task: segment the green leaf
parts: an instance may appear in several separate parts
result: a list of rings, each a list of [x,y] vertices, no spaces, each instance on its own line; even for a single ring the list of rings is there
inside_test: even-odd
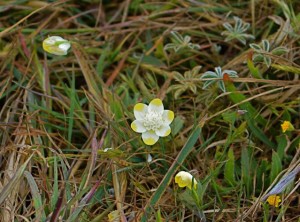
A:
[[[271,181],[274,181],[277,176],[282,170],[282,166],[281,161],[279,155],[275,152],[273,152],[272,157],[271,169],[270,178]]]
[[[235,175],[235,160],[233,150],[234,149],[230,148],[227,155],[228,159],[226,163],[225,164],[225,168],[224,172],[225,180],[232,186],[236,184]]]
[[[285,47],[278,47],[274,49],[274,51],[273,49],[271,53],[274,55],[278,55],[279,56],[284,54],[288,52],[289,50]]]
[[[237,112],[232,111],[228,111],[222,114],[222,116],[223,120],[227,122],[232,125],[234,124],[238,116]]]
[[[252,43],[254,44],[249,44],[250,47],[256,51],[262,51],[262,48],[257,44],[256,44]]]
[[[270,168],[269,165],[270,165],[266,160],[262,160],[259,166],[256,171],[256,194],[259,194],[264,187],[268,187],[269,185],[270,184],[266,183],[266,179],[265,178],[269,176],[267,174],[266,176],[266,171]]]
[[[252,60],[250,59],[247,60],[247,65],[251,73],[254,78],[261,79],[261,77],[262,79],[261,74],[258,68],[254,66],[254,64]]]
[[[178,134],[181,130],[183,127],[184,123],[183,119],[179,116],[177,116],[174,120],[172,124],[171,125],[171,132],[172,136],[174,136]]]
[[[33,155],[33,153],[26,161],[26,162],[22,164],[11,179],[4,187],[1,191],[0,196],[0,205],[4,202],[7,197],[12,191],[12,190],[16,189],[16,186],[19,182],[27,166],[27,165],[31,159]]]
[[[248,196],[249,195],[252,187],[251,167],[250,166],[250,157],[249,153],[248,148],[243,148],[242,151],[241,160],[242,180],[243,184],[246,188],[246,192]]]
[[[158,67],[166,67],[166,65],[159,59],[153,56],[149,55],[150,56],[143,56],[141,62],[143,63],[152,65]]]
[[[163,222],[160,210],[159,208],[156,215],[156,222]]]
[[[271,58],[269,56],[265,56],[263,57],[264,61],[264,63],[268,66],[266,67],[270,67],[271,63]]]
[[[285,148],[287,147],[288,143],[287,139],[285,135],[281,135],[277,137],[276,136],[277,146],[277,153],[281,161],[282,161],[285,153]]]
[[[229,97],[234,103],[240,103],[239,107],[244,110],[247,110],[247,113],[243,116],[247,122],[247,124],[251,131],[256,137],[267,145],[272,148],[275,148],[275,144],[273,144],[265,134],[262,129],[256,126],[255,124],[256,122],[264,126],[266,124],[266,120],[261,116],[257,113],[260,113],[253,107],[249,101],[242,103],[241,103],[247,99],[244,95],[238,92],[237,91],[233,83],[226,81],[226,89],[230,92]]]
[[[44,210],[43,209],[42,196],[41,198],[40,192],[36,183],[33,177],[30,172],[26,171],[25,170],[24,175],[26,178],[30,188],[32,197],[33,203],[35,209],[36,219],[37,219],[42,222],[46,221],[46,215]]]
[[[264,51],[269,52],[270,50],[270,44],[268,40],[262,40],[262,43]]]
[[[59,194],[58,180],[58,162],[57,164],[59,157],[58,159],[55,155],[53,158],[53,183],[52,194],[50,203],[50,207],[51,211],[54,211],[56,203],[57,203],[58,198]]]
[[[241,123],[238,128],[235,129],[233,133],[232,137],[233,141],[235,139],[240,139],[245,133],[247,125],[247,121],[246,123],[245,121]]]

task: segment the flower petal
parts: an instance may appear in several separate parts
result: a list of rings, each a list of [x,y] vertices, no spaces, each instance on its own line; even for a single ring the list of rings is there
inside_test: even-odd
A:
[[[134,107],[134,115],[137,120],[143,120],[148,110],[148,106],[142,103],[137,103]]]
[[[168,125],[173,121],[174,117],[174,112],[169,110],[165,110],[163,111],[163,115],[162,117],[165,125],[166,124]]]
[[[159,112],[163,112],[164,108],[162,101],[160,99],[156,98],[157,99],[154,99],[150,102],[149,107],[150,110],[152,111]]]
[[[148,145],[153,145],[158,141],[159,137],[160,136],[156,135],[154,131],[147,131],[143,133],[142,134],[142,138],[145,144]]]
[[[69,43],[63,43],[59,45],[59,48],[62,50],[67,52],[67,51],[71,46],[71,44]]]
[[[197,182],[194,178],[193,180],[193,176],[189,173],[185,171],[180,171],[180,172],[176,174],[175,179],[175,183],[177,183],[179,187],[188,187],[190,189],[192,188],[192,184],[193,184],[195,189],[197,186]]]
[[[134,131],[138,133],[142,133],[147,131],[143,124],[143,122],[139,120],[136,120],[131,123],[131,127]]]
[[[159,129],[155,131],[156,135],[161,136],[159,137],[164,137],[168,136],[171,132],[171,129],[169,125],[162,125]]]

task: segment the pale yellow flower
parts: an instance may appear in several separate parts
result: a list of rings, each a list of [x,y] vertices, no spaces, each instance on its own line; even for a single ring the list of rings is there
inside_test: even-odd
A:
[[[169,135],[171,131],[170,124],[174,118],[174,112],[169,110],[165,110],[162,101],[157,98],[151,101],[149,105],[146,105],[142,103],[139,103],[134,106],[134,115],[136,119],[131,123],[131,127],[135,132],[142,133],[142,139],[146,145],[154,145],[158,141],[159,137],[165,137]]]
[[[281,200],[280,196],[276,195],[270,195],[267,199],[267,203],[268,201],[269,205],[273,206],[278,207],[281,201]]]
[[[43,49],[47,52],[56,55],[67,55],[68,50],[71,46],[70,42],[66,40],[59,36],[53,36],[46,38],[43,42]]]
[[[281,125],[282,131],[284,133],[287,131],[293,131],[294,129],[293,125],[288,121],[284,121]]]
[[[108,221],[111,222],[120,222],[120,218],[119,211],[117,210],[113,211],[112,212],[108,214]]]
[[[177,183],[179,187],[189,187],[187,188],[192,189],[192,183],[194,186],[195,189],[197,187],[197,183],[196,179],[193,179],[193,176],[189,173],[185,171],[180,171],[175,177],[175,183]]]

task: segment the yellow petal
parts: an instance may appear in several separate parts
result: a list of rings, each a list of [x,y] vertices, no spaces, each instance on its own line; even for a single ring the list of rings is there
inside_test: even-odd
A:
[[[148,106],[142,103],[137,103],[134,107],[134,115],[137,120],[143,120],[148,110]]]
[[[164,111],[164,107],[162,101],[160,99],[156,98],[157,99],[154,99],[150,102],[149,107],[150,110],[157,112],[162,112]]]
[[[131,123],[131,128],[136,132],[141,133],[146,132],[146,129],[143,124],[140,120],[136,120]]]
[[[108,221],[111,222],[119,222],[120,220],[120,218],[119,211],[115,210],[116,211],[112,211],[112,212],[108,214]]]
[[[170,110],[164,110],[163,115],[163,117],[164,123],[169,125],[173,120],[174,118],[174,112]]]
[[[147,131],[143,133],[142,134],[142,138],[145,144],[148,145],[153,145],[158,141],[159,137],[159,136],[156,135],[154,131]]]
[[[171,132],[171,129],[169,125],[163,125],[160,127],[161,128],[155,131],[156,135],[161,136],[159,137],[164,137],[168,136]]]
[[[194,178],[193,180],[193,176],[189,173],[185,171],[180,171],[175,177],[175,183],[177,183],[179,187],[189,187],[187,188],[192,189],[192,184],[194,184],[194,188],[198,187],[197,186],[197,182]]]

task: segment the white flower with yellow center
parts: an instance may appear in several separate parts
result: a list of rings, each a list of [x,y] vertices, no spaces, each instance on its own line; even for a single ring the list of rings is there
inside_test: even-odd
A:
[[[68,50],[71,46],[70,42],[66,40],[59,36],[53,36],[46,38],[43,42],[43,49],[47,52],[56,55],[67,55]]]
[[[174,112],[169,110],[165,110],[162,101],[157,98],[150,102],[149,106],[142,103],[139,103],[134,106],[134,115],[136,120],[131,123],[131,127],[135,132],[142,133],[142,138],[145,144],[150,145],[154,145],[158,141],[159,137],[165,137],[169,135],[171,131],[170,124],[174,118]]]

